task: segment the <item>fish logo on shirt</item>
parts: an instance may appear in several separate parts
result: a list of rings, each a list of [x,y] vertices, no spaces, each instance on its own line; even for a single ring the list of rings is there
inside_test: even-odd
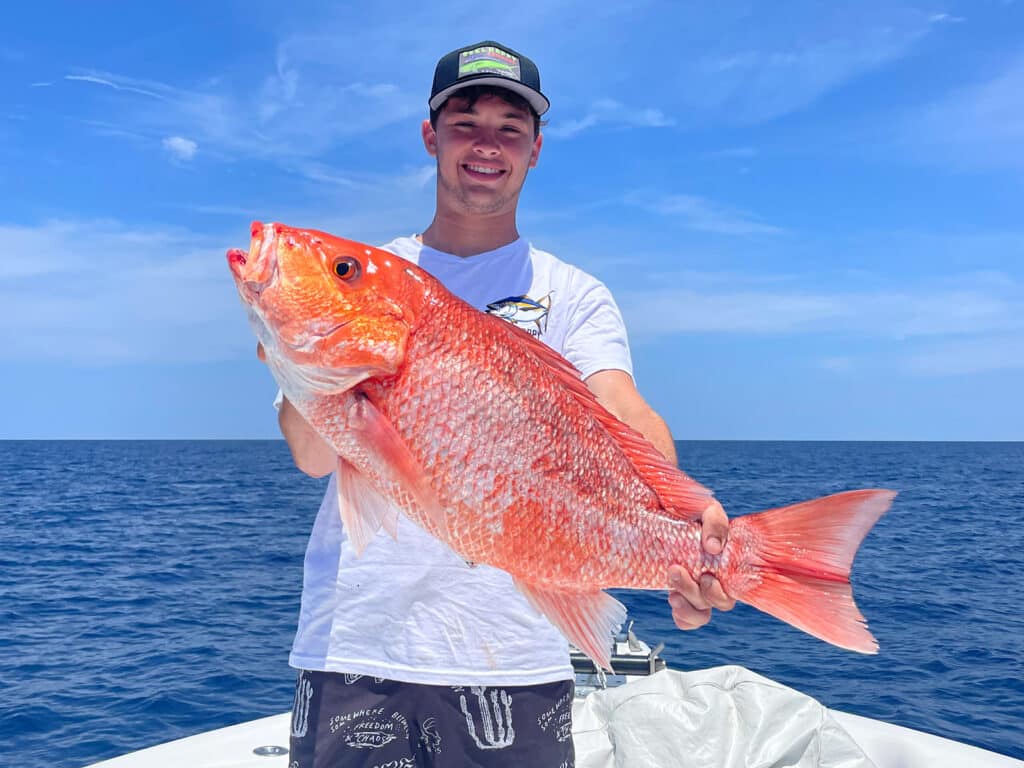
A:
[[[525,330],[531,334],[538,337],[546,331],[551,303],[551,292],[539,300],[534,300],[525,295],[509,297],[487,304],[487,313],[501,318]]]

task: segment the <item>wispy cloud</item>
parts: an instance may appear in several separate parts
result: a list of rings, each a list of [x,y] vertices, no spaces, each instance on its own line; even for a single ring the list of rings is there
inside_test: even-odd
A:
[[[196,204],[191,203],[178,206],[183,209],[212,216],[221,216],[244,219],[253,217],[253,208],[239,205],[209,204]]]
[[[436,164],[423,166],[413,169],[401,174],[398,179],[398,184],[403,187],[422,190],[427,188],[433,181],[436,177]]]
[[[651,212],[671,218],[685,228],[698,231],[737,236],[766,235],[775,235],[783,233],[784,229],[764,222],[751,213],[719,204],[706,198],[694,195],[680,194],[659,195],[655,193],[644,191],[634,191],[626,196],[626,203],[640,207]]]
[[[140,86],[141,81],[113,76],[104,77],[97,74],[90,74],[77,74],[65,75],[65,80],[82,82],[100,85],[119,91],[138,94],[165,101],[169,96],[157,92],[156,88]],[[162,90],[169,91],[172,89],[158,84],[154,84]]]
[[[731,159],[750,159],[756,157],[759,153],[757,148],[749,146],[740,146],[736,147],[729,147],[717,150],[712,150],[705,153],[705,157]]]
[[[910,354],[904,361],[905,368],[913,373],[930,376],[965,375],[998,371],[1024,369],[1024,335],[1003,335],[974,339],[952,340],[929,345]]]
[[[928,19],[929,23],[934,24],[954,24],[966,22],[966,18],[946,13],[936,13],[929,16]]]
[[[91,364],[149,361],[187,361],[221,359],[236,352],[246,326],[223,257],[224,245],[215,238],[172,229],[134,229],[109,221],[77,221],[63,220],[32,227],[0,225],[0,237],[5,243],[5,257],[0,268],[0,301],[6,309],[0,317],[0,333],[6,341],[0,348],[0,359],[58,360]]]
[[[589,111],[583,117],[550,124],[544,131],[546,135],[561,138],[569,138],[600,125],[614,127],[659,128],[674,125],[674,121],[665,115],[661,110],[653,108],[634,109],[612,99],[601,99],[592,104]]]
[[[828,339],[836,354],[817,360],[818,367],[842,376],[861,368],[897,370],[909,374],[929,376],[967,375],[995,371],[1024,369],[1024,293],[1020,285],[1008,280],[1002,286],[968,274],[948,278],[965,286],[955,291],[924,286],[902,291],[857,292],[765,289],[702,290],[674,289],[619,292],[619,302],[632,335],[648,341],[678,334],[726,334],[734,336],[786,336],[796,339]]]
[[[336,169],[325,163],[309,160],[297,160],[289,163],[288,167],[309,180],[321,184],[349,189],[355,189],[365,186],[365,182],[356,178],[352,175],[343,174]]]
[[[339,214],[325,204],[314,210],[310,206],[212,207],[206,212],[225,216],[226,235],[213,235],[175,227],[133,226],[110,220],[61,219],[33,225],[0,224],[0,242],[4,242],[4,256],[0,261],[0,334],[0,360],[58,361],[94,365],[149,362],[186,362],[248,358],[252,352],[252,338],[226,264],[226,248],[247,246],[249,221],[260,216],[324,230],[376,244],[396,236],[395,221],[418,221],[406,201],[395,202],[394,185],[400,182],[392,178],[391,186],[373,187],[359,191],[368,201],[364,207]]]
[[[678,289],[627,292],[619,300],[628,311],[630,327],[646,334],[666,334],[700,332],[722,333],[771,334],[851,332],[892,339],[1024,330],[1024,304],[1019,287],[1001,295],[984,288],[952,290],[921,289],[916,292],[849,292],[793,289],[787,292],[772,290],[755,291],[738,289],[719,292]]]
[[[198,145],[195,141],[179,136],[172,136],[164,139],[162,143],[165,149],[178,159],[186,161],[191,160],[195,155],[198,150]]]
[[[296,62],[293,43],[288,45],[291,55],[279,54],[276,71],[264,79],[261,89],[232,89],[215,78],[193,89],[111,73],[90,71],[64,76],[67,81],[102,86],[118,93],[123,99],[103,106],[104,120],[123,126],[127,132],[151,136],[154,143],[165,147],[165,137],[184,136],[218,156],[233,158],[258,158],[289,161],[314,157],[353,137],[364,135],[423,111],[422,99],[413,97],[391,82],[339,81],[330,75],[337,70],[336,63],[317,59],[315,47]]]
[[[864,8],[834,9],[817,17],[813,24],[806,18],[789,26],[775,19],[775,45],[764,45],[773,36],[762,34],[757,45],[705,54],[677,76],[677,91],[685,100],[687,107],[719,120],[744,123],[757,123],[771,120],[805,108],[826,94],[908,55],[936,25],[952,19],[930,18],[923,14],[895,9]],[[727,39],[746,35],[722,36]]]
[[[1009,168],[1024,169],[1024,94],[1024,56],[1019,56],[1002,71],[987,81],[961,88],[913,113],[905,120],[902,132],[904,141],[916,155],[954,167]]]
[[[89,128],[94,135],[113,138],[125,139],[142,144],[146,144],[150,142],[150,137],[144,134],[129,129],[123,125],[115,124],[105,120],[97,120],[85,119],[77,121]]]

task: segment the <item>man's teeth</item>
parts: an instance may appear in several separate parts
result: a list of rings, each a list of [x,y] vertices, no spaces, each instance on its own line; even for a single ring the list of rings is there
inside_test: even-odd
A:
[[[471,165],[467,165],[468,169],[475,172],[487,174],[498,174],[501,172],[500,169],[491,168],[482,166]]]

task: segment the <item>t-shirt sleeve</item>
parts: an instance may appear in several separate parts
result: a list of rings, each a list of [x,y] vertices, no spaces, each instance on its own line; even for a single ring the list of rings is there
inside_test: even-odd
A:
[[[580,372],[584,379],[601,370],[622,370],[632,376],[633,370],[626,328],[619,309],[607,287],[597,279],[579,272],[575,279],[578,298],[568,318],[563,354]]]

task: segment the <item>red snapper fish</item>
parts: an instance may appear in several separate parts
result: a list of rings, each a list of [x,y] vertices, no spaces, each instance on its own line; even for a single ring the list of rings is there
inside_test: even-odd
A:
[[[837,646],[866,654],[879,648],[853,600],[849,571],[858,546],[896,494],[887,490],[855,490],[732,519],[724,551],[715,557],[702,550],[700,516],[715,501],[710,491],[666,460],[645,438],[607,412],[564,358],[514,325],[473,308],[420,268],[388,252],[321,232],[256,222],[249,251],[229,250],[227,260],[271,371],[289,401],[338,454],[339,509],[349,537],[360,554],[381,527],[395,535],[399,510],[470,562],[486,563],[508,572],[530,603],[603,668],[609,669],[610,637],[625,618],[625,607],[602,590],[613,588],[665,590],[669,566],[680,563],[693,577],[713,573],[729,595]]]

